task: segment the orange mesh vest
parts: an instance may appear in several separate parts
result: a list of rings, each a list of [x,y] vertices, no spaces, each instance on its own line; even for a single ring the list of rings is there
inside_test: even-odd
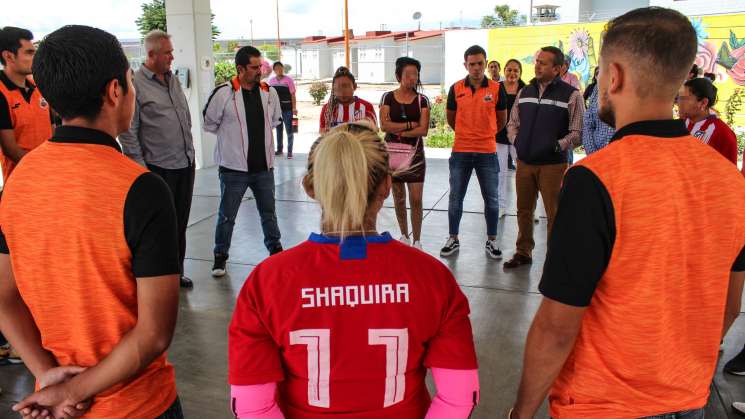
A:
[[[465,80],[461,80],[454,84],[454,93],[457,105],[455,132],[455,140],[453,150],[455,152],[496,153],[496,139],[497,130],[496,109],[499,98],[500,83],[485,79],[489,82],[487,87],[479,87],[474,91],[466,84]]]
[[[24,157],[23,163],[17,167],[6,187],[0,206],[0,222],[8,244],[17,286],[41,333],[43,347],[52,353],[61,365],[95,366],[106,356],[137,323],[137,288],[131,267],[132,255],[125,237],[124,224],[124,208],[127,195],[133,183],[145,170],[109,145],[61,143],[49,141]],[[98,396],[85,418],[153,418],[163,413],[174,402],[176,395],[174,370],[162,354],[138,376],[123,384],[118,384]]]
[[[614,208],[616,236],[608,267],[599,283],[584,317],[574,350],[565,364],[550,393],[551,415],[555,418],[634,418],[699,408],[706,405],[718,355],[731,267],[745,244],[745,180],[731,164],[714,150],[692,137],[662,138],[640,135],[628,135],[577,163],[591,170],[607,189]]]
[[[52,136],[52,128],[50,118],[50,107],[35,86],[29,102],[26,102],[20,89],[9,90],[4,83],[0,81],[0,93],[7,99],[16,142],[20,148],[29,151],[37,147]],[[1,162],[4,182],[7,182],[9,176],[16,164],[3,154]]]

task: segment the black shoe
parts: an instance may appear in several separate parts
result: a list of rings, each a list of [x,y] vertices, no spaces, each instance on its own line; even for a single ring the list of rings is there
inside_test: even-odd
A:
[[[447,240],[445,245],[441,248],[440,255],[442,257],[446,257],[451,255],[458,251],[460,246],[459,244],[459,240],[450,236]]]
[[[741,352],[725,364],[724,371],[730,374],[741,376],[745,376],[745,347]]]
[[[211,273],[213,277],[223,277],[226,273],[226,262],[228,258],[228,255],[215,254],[213,267]]]
[[[273,255],[274,255],[283,251],[283,249],[281,245],[278,245],[270,249],[270,256]]]
[[[283,154],[283,152],[281,151],[276,151],[275,154],[275,156],[279,156]]]
[[[182,275],[180,278],[180,287],[182,288],[189,289],[193,288],[193,281],[189,278]]]

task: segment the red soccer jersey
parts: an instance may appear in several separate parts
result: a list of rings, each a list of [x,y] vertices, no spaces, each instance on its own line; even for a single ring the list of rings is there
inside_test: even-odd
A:
[[[229,330],[229,382],[233,385],[250,385],[279,382],[279,405],[287,418],[326,418],[329,413],[336,418],[379,418],[422,419],[431,403],[425,383],[426,368],[476,369],[477,365],[470,322],[468,303],[448,269],[441,263],[427,254],[394,240],[386,233],[380,236],[347,238],[341,247],[336,239],[313,234],[308,241],[270,258],[255,268],[240,293]]]
[[[686,123],[687,127],[692,136],[696,137],[716,150],[726,158],[737,165],[737,141],[736,136],[726,123],[715,115],[711,115],[695,124],[687,118]]]
[[[330,122],[326,120],[326,113],[328,104],[324,104],[321,111],[320,118],[320,130],[322,131],[326,128],[330,129],[338,125],[345,123],[357,121],[367,118],[373,120],[377,126],[376,113],[372,104],[356,96],[353,103],[346,105],[338,104],[332,120]]]

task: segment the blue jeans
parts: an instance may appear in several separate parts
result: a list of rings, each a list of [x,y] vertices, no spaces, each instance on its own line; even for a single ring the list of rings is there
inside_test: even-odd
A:
[[[169,408],[169,409],[155,419],[184,419],[184,417],[182,409],[179,398],[177,397],[173,404]]]
[[[216,228],[214,253],[228,256],[236,217],[243,197],[246,191],[250,187],[253,193],[261,220],[262,228],[264,235],[264,244],[269,251],[279,246],[281,236],[277,222],[274,193],[275,189],[273,172],[272,170],[256,173],[225,171],[220,170],[219,176],[221,189],[221,199],[219,208]]]
[[[278,126],[276,126],[277,148],[278,153],[283,151],[283,125],[287,133],[288,138],[287,145],[288,154],[292,154],[293,145],[294,137],[292,125],[293,115],[293,111],[282,111],[282,118],[283,122]]]
[[[450,235],[457,235],[463,211],[463,202],[472,173],[475,168],[485,207],[484,213],[486,221],[488,236],[496,236],[499,216],[498,191],[498,181],[499,167],[496,153],[471,153],[453,152],[449,160],[450,182],[449,204],[448,208],[449,230]]]
[[[705,408],[700,408],[702,409],[691,410],[661,415],[648,417],[643,419],[704,419],[705,415]]]

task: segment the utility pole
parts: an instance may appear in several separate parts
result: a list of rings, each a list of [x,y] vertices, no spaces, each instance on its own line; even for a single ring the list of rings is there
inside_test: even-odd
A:
[[[344,30],[345,52],[345,57],[346,67],[351,69],[350,58],[349,32],[348,11],[348,0],[344,0]]]
[[[277,40],[278,56],[278,60],[282,61],[281,60],[282,51],[281,48],[280,28],[279,9],[279,0],[276,0],[276,6],[277,28]]]

